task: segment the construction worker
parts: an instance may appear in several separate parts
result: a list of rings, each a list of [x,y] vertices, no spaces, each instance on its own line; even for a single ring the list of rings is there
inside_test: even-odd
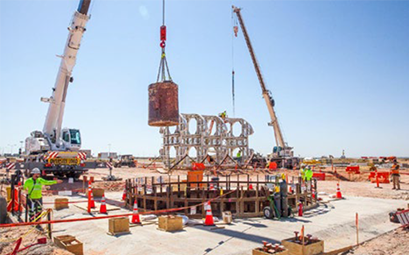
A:
[[[308,168],[304,165],[303,164],[300,168],[299,177],[303,178],[301,179],[304,180],[305,180],[305,173],[307,169]]]
[[[220,118],[225,119],[227,116],[227,112],[225,111],[221,113],[220,112],[219,117],[222,117]]]
[[[304,177],[305,179],[303,180],[307,181],[310,181],[312,179],[313,175],[313,171],[311,170],[311,166],[308,166],[306,170],[304,172]]]
[[[29,210],[29,215],[30,221],[34,220],[36,214],[41,213],[42,209],[42,189],[43,185],[51,185],[59,183],[62,183],[62,180],[55,180],[49,181],[44,179],[40,177],[41,172],[38,168],[34,168],[31,172],[32,177],[26,180],[23,187],[27,192],[27,206]]]
[[[242,157],[241,151],[240,149],[237,153],[236,157],[239,164],[240,163],[241,165]]]
[[[400,182],[399,165],[397,163],[396,159],[394,162],[394,163],[391,168],[391,172],[393,184],[393,188],[392,189],[400,190]]]

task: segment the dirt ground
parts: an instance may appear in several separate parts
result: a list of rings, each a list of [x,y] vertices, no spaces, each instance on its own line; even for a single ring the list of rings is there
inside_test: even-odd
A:
[[[402,255],[409,254],[409,246],[408,242],[409,238],[409,231],[400,228],[393,231],[380,236],[357,247],[348,252],[342,254],[344,255]]]
[[[337,168],[337,175],[335,175],[333,169],[329,168],[324,168],[320,170],[326,173],[327,181],[318,181],[318,192],[324,192],[328,194],[335,194],[338,181],[340,184],[341,191],[344,196],[356,196],[408,200],[409,204],[409,170],[401,170],[401,190],[392,190],[392,184],[380,184],[381,188],[375,188],[376,184],[368,181],[369,171],[364,167],[359,175],[351,175],[345,172],[345,168]],[[409,254],[409,236],[408,231],[399,229],[378,237],[344,254],[398,255]],[[104,181],[101,179],[109,174],[109,170],[105,168],[92,169],[87,173],[88,178],[92,176],[95,178],[94,188],[102,188],[108,191],[122,191],[124,188],[124,180],[131,178],[136,178],[148,176],[156,178],[162,175],[166,183],[169,177],[160,173],[161,170],[140,168],[132,168],[125,167],[113,169],[112,174],[119,178],[123,181],[109,182]],[[82,177],[80,180],[70,184],[66,179],[64,183],[47,187],[48,191],[45,195],[50,196],[61,190],[80,190],[86,187],[86,183],[82,182]],[[28,249],[20,254],[51,254],[64,255],[69,253],[54,246],[49,244],[47,245],[37,245]],[[249,178],[256,181],[257,176],[263,180],[265,174],[275,175],[284,173],[288,175],[288,179],[291,180],[292,176],[298,176],[300,172],[288,170],[269,173],[258,171],[248,171],[249,176],[242,174],[239,179],[245,179]],[[14,239],[31,230],[30,226],[25,228],[0,229],[0,241]],[[45,236],[42,232],[35,230],[23,238],[22,247],[36,242],[38,238]],[[0,254],[9,254],[16,244],[12,242],[0,242]],[[181,179],[186,179],[187,171],[179,170],[172,173],[171,180],[176,180],[179,174]],[[5,194],[5,190],[3,185],[1,194]],[[1,169],[0,174],[4,174],[5,170]],[[386,169],[379,169],[379,171],[389,171]],[[230,173],[236,170],[224,171]],[[392,211],[397,208],[391,208]]]
[[[44,232],[34,229],[30,227],[19,227],[17,228],[10,228],[0,229],[0,254],[8,254],[12,252],[16,245],[16,240],[23,236],[22,242],[19,249],[21,249],[32,244],[37,243],[38,239],[47,236]],[[18,253],[22,255],[41,255],[45,254],[54,255],[71,255],[72,253],[57,247],[48,240],[48,244],[38,244]]]

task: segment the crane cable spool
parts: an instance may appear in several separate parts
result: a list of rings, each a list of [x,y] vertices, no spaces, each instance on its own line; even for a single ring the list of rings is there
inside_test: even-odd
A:
[[[178,88],[178,86],[172,79],[170,74],[165,52],[166,42],[166,33],[167,31],[165,23],[165,0],[163,0],[162,17],[162,25],[160,28],[160,36],[161,58],[156,83],[150,84],[148,89],[149,93],[149,114],[148,125],[152,126],[161,127],[174,126],[179,124]]]

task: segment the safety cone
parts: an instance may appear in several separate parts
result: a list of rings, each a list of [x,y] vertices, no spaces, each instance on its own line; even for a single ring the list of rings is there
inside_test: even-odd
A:
[[[137,200],[135,199],[133,210],[133,214],[132,216],[131,223],[136,224],[141,224],[140,217],[138,211],[138,209]]]
[[[122,196],[122,200],[125,201],[126,199],[126,188],[125,188]]]
[[[206,215],[204,225],[207,226],[213,226],[215,225],[210,204],[210,202],[208,202],[208,206],[206,211]]]
[[[94,200],[92,190],[91,192],[91,196],[89,197],[91,197],[90,201],[91,203],[90,204],[91,208],[96,208],[95,201]]]
[[[95,202],[93,196],[92,188],[91,185],[91,181],[89,181],[89,186],[88,191],[89,201],[88,199],[89,206],[87,207],[91,208],[95,208]]]
[[[303,214],[303,205],[300,201],[299,205],[298,216],[301,216],[302,218]]]
[[[213,190],[214,190],[214,185],[212,184],[210,184],[210,188],[208,189]]]
[[[342,199],[343,198],[340,190],[339,183],[337,183],[337,187],[336,198],[338,199]]]
[[[102,199],[100,209],[100,213],[105,214],[107,214],[107,210],[106,205],[105,196],[103,196]]]
[[[381,188],[379,184],[380,183],[379,180],[379,176],[377,171],[375,172],[376,176],[376,187],[374,188]]]
[[[91,187],[91,183],[89,182],[88,190],[88,194],[87,195],[88,199],[87,212],[90,213],[91,213],[91,192],[92,194]]]

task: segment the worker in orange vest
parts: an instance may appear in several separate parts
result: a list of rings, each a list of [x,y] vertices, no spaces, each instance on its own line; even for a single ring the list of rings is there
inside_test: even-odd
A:
[[[400,189],[400,182],[399,165],[397,163],[396,159],[394,162],[394,163],[391,168],[391,172],[393,184],[393,189],[401,190]]]

